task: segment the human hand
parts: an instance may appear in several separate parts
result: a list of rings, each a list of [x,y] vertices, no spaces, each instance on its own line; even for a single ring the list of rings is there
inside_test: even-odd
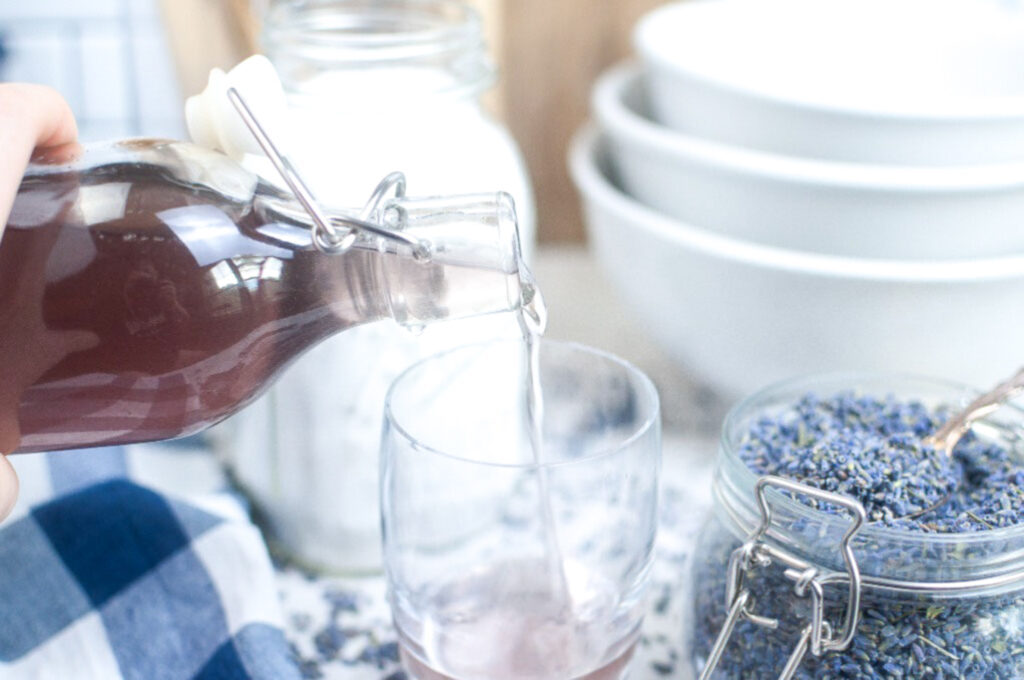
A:
[[[0,83],[0,237],[6,225],[12,205],[26,167],[34,152],[52,152],[62,147],[76,143],[77,129],[74,118],[66,102],[55,90],[43,86],[26,84]],[[17,497],[18,479],[6,456],[0,455],[0,520],[8,515]]]

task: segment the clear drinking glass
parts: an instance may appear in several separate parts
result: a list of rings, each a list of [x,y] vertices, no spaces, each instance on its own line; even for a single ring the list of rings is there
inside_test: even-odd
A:
[[[659,398],[650,380],[631,365],[611,355],[579,345],[548,341],[539,343],[540,418],[530,418],[530,355],[522,341],[499,341],[458,348],[414,364],[395,381],[388,395],[382,441],[381,496],[385,562],[391,607],[406,668],[416,680],[600,680],[624,678],[638,638],[655,535],[660,451]],[[531,422],[540,421],[539,454],[534,451]]]

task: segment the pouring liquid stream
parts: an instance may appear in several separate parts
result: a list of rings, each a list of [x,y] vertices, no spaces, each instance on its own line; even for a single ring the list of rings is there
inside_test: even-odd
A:
[[[540,369],[540,339],[547,327],[547,310],[542,296],[531,273],[523,266],[521,273],[522,303],[518,315],[518,321],[523,337],[526,355],[526,426],[533,463],[536,471],[545,567],[551,583],[551,594],[561,614],[570,616],[572,607],[571,596],[551,500],[548,470],[545,466],[543,434],[544,422],[544,405]]]

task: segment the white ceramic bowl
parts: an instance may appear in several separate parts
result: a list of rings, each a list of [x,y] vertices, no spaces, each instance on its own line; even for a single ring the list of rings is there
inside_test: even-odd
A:
[[[728,235],[770,245],[829,254],[884,258],[954,259],[1024,253],[1024,162],[982,166],[924,167],[875,166],[804,159],[744,149],[683,134],[654,123],[644,115],[644,82],[638,67],[627,65],[613,69],[599,80],[593,92],[593,112],[609,137],[614,162],[629,194],[668,215]]]
[[[650,71],[653,103],[657,119],[682,132],[734,144],[794,155],[838,160],[903,164],[970,164],[1024,159],[1024,4],[1010,0],[689,0],[653,10],[636,25],[633,43]]]
[[[802,253],[731,239],[660,215],[629,198],[608,179],[607,148],[593,128],[578,134],[570,153],[571,171],[582,198],[591,243],[602,266],[643,328],[678,362],[727,396],[738,396],[775,381],[798,374],[837,370],[900,371],[953,379],[980,387],[989,387],[1024,362],[1024,256],[941,263],[864,260]]]

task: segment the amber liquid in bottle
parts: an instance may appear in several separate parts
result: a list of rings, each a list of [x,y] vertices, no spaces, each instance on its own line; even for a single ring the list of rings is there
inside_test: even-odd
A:
[[[409,304],[436,304],[450,289],[487,283],[508,273],[472,271],[464,267],[428,265],[371,247],[357,247],[341,255],[324,255],[312,246],[308,226],[282,216],[258,200],[233,199],[196,183],[184,182],[153,165],[126,162],[25,178],[0,247],[0,451],[40,451],[167,439],[195,433],[233,413],[257,397],[277,373],[305,349],[345,327],[390,316],[394,310],[379,289],[383,267],[413,288],[428,290]],[[413,310],[422,318],[443,318],[448,310],[439,308]]]

